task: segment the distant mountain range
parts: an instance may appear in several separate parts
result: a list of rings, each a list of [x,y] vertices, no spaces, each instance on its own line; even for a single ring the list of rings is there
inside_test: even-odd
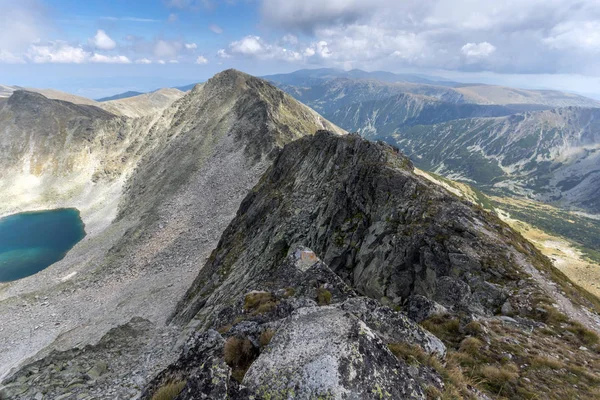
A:
[[[129,91],[111,96],[98,99],[95,100],[98,102],[103,102],[115,100],[119,100],[137,96],[149,93],[153,93],[164,89],[158,89],[151,92],[147,92]],[[177,87],[170,88],[178,90],[182,92],[186,92],[191,90],[198,84],[196,83],[186,85]]]
[[[579,95],[549,90],[527,90],[480,84],[435,83],[435,77],[428,78],[379,73],[346,72],[333,70],[303,70],[288,74],[267,76],[285,91],[316,110],[340,127],[374,139],[383,139],[396,145],[414,160],[420,168],[472,183],[483,189],[533,198],[568,208],[575,208],[600,214],[600,155],[600,102]]]
[[[136,96],[144,94],[144,92],[131,91],[127,91],[127,92],[122,93],[111,96],[98,99],[95,101],[102,102],[114,100],[118,100],[122,99]]]

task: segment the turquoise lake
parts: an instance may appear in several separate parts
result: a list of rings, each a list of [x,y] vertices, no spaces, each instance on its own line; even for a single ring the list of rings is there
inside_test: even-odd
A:
[[[0,282],[14,281],[34,274],[48,267],[54,263],[62,259],[73,246],[85,237],[85,227],[77,209],[59,209],[55,210],[22,213],[0,218]]]

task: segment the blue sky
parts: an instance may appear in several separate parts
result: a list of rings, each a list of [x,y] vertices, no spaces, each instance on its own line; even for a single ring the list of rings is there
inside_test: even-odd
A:
[[[555,88],[600,97],[600,2],[593,0],[405,0],[107,0],[0,0],[0,27],[5,34],[0,36],[0,84],[55,88],[94,98],[129,90],[147,91],[160,87],[181,85],[204,80],[221,70],[232,67],[257,75],[320,67],[426,73],[463,81],[505,84],[522,87]]]

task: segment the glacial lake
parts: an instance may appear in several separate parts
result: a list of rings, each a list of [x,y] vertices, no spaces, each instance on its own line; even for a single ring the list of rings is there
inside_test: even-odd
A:
[[[77,209],[60,209],[44,211],[21,213],[0,218],[0,282],[7,282],[17,280],[34,274],[61,260],[72,247],[85,237],[85,227]]]

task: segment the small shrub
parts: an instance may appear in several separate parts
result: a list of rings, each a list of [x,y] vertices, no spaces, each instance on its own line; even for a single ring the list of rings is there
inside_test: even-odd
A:
[[[266,313],[274,309],[277,305],[277,301],[271,293],[265,292],[251,292],[246,295],[244,299],[244,309],[248,311],[252,312],[253,315],[258,315]]]
[[[293,287],[289,287],[285,289],[285,293],[284,297],[287,298],[292,297],[294,296],[296,292],[294,288]]]
[[[245,338],[232,337],[227,340],[224,346],[224,360],[229,365],[232,370],[232,376],[241,383],[246,372],[252,363],[256,358],[258,353],[249,339]]]
[[[432,333],[446,343],[450,342],[458,345],[464,335],[461,334],[460,329],[460,321],[456,318],[450,318],[447,316],[437,315],[421,322],[421,324],[424,328]]]
[[[467,337],[461,342],[459,350],[472,356],[477,356],[483,346],[483,342],[477,338],[471,337]]]
[[[388,345],[388,347],[393,354],[398,358],[410,364],[427,364],[427,360],[429,356],[420,346],[406,343],[393,343]]]
[[[152,396],[152,400],[170,400],[174,399],[178,395],[179,395],[186,385],[186,381],[177,381],[171,382],[166,384],[157,390],[155,394]]]
[[[477,321],[471,321],[470,323],[466,325],[464,329],[466,333],[473,336],[477,336],[481,335],[484,331],[482,325]]]
[[[267,329],[260,334],[259,340],[261,347],[264,347],[268,345],[271,341],[275,333],[272,329]]]
[[[439,391],[436,387],[432,385],[429,385],[425,387],[425,393],[428,400],[436,400],[441,398],[443,393]]]
[[[495,392],[499,393],[509,385],[516,383],[519,376],[518,369],[514,364],[507,364],[500,367],[495,367],[490,365],[484,366],[481,370],[481,374],[490,388],[492,388]]]
[[[532,368],[540,369],[544,368],[557,369],[561,369],[565,366],[563,362],[554,358],[543,356],[536,356],[531,359],[530,363]]]
[[[331,292],[323,288],[318,288],[317,291],[317,302],[320,306],[329,305],[331,302],[332,295]]]
[[[588,345],[594,345],[599,343],[600,339],[596,333],[588,329],[578,322],[571,322],[571,326],[568,330],[573,333],[584,343]]]

